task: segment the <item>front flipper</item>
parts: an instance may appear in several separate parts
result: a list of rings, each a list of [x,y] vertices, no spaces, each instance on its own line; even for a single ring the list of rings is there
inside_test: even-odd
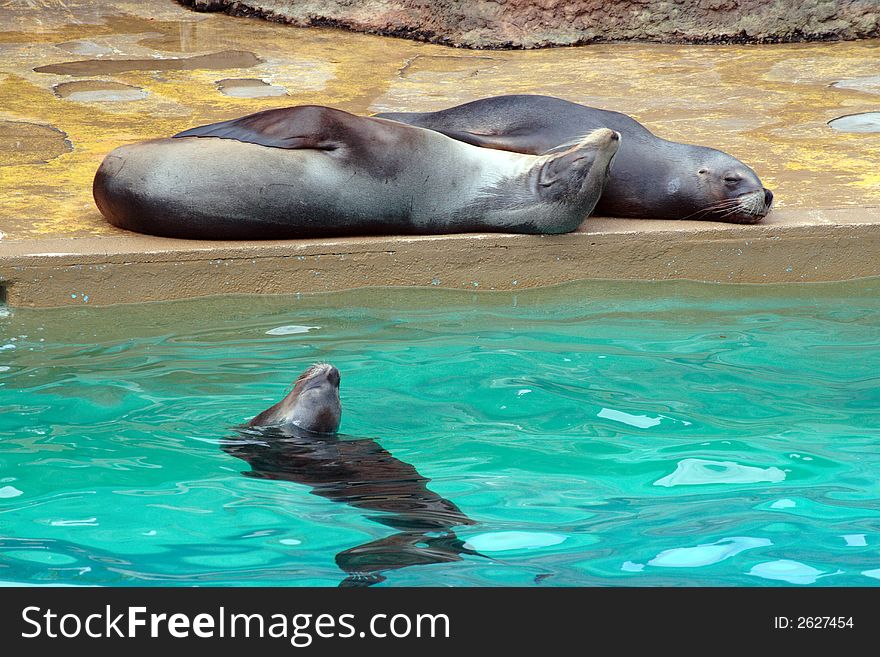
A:
[[[193,137],[211,137],[235,140],[269,147],[287,149],[305,149],[334,150],[340,147],[339,141],[328,137],[328,122],[322,107],[312,106],[301,106],[270,110],[235,119],[193,128],[174,135],[174,138]]]
[[[543,152],[537,148],[534,137],[527,135],[514,135],[482,134],[471,132],[430,128],[433,130],[458,141],[479,147],[520,153],[533,154],[537,155]]]

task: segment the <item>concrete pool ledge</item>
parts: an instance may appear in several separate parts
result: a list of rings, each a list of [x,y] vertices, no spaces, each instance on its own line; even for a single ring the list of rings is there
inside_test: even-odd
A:
[[[48,307],[150,302],[223,294],[303,294],[375,286],[417,286],[477,290],[514,290],[588,279],[689,280],[724,283],[762,283],[835,281],[880,275],[880,206],[775,211],[759,225],[745,226],[706,222],[590,218],[573,234],[546,236],[499,234],[471,234],[424,236],[390,236],[250,242],[189,241],[145,236],[121,231],[97,237],[0,241],[0,281],[9,307]]]

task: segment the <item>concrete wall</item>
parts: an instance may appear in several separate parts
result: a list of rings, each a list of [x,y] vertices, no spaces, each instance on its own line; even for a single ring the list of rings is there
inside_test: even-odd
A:
[[[779,42],[880,37],[880,0],[615,0],[434,0],[245,0],[179,0],[199,11],[224,11],[237,15],[253,15],[300,26],[326,25],[470,48],[529,48],[617,40],[632,40],[685,43],[724,42]]]
[[[763,283],[836,281],[880,275],[880,208],[856,208],[847,210],[776,211],[760,225],[740,225],[705,222],[589,218],[578,231],[563,235],[467,234],[432,236],[399,236],[252,242],[212,242],[181,240],[126,234],[104,237],[0,243],[0,286],[10,307],[54,307],[68,305],[105,305],[177,299],[223,294],[286,294],[324,292],[379,286],[414,286],[474,290],[518,290],[586,279],[689,280],[723,283]]]

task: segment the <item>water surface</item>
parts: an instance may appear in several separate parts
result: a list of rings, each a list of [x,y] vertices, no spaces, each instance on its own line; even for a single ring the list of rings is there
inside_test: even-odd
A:
[[[405,543],[409,555],[439,557],[385,570],[377,586],[792,585],[871,586],[880,579],[880,280],[789,286],[727,286],[686,283],[582,283],[518,293],[476,293],[439,290],[370,290],[305,297],[223,298],[136,306],[50,310],[17,309],[0,321],[0,580],[16,584],[143,585],[337,585],[347,578],[336,558],[362,546],[381,546],[386,556]],[[252,466],[221,448],[240,424],[279,399],[299,372],[313,361],[329,361],[341,369],[344,439],[416,472],[434,500],[445,500],[472,522],[413,537],[344,486],[325,496],[307,482],[243,476]]]

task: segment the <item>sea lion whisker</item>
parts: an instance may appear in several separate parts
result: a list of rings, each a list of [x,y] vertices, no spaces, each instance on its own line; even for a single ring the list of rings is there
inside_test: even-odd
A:
[[[765,203],[763,190],[755,190],[740,197],[742,200],[743,212],[752,216],[764,216],[769,208],[765,208]]]
[[[718,212],[734,209],[734,210],[739,209],[743,207],[741,203],[737,202],[738,203],[730,203],[721,205],[721,204],[713,206],[710,209],[714,211],[720,211]]]
[[[725,218],[736,214],[743,213],[742,208],[738,208],[734,207],[727,210],[719,215],[720,218]],[[745,212],[745,214],[752,214],[748,212]]]
[[[697,219],[701,218],[706,214],[712,210],[710,209],[700,209],[690,214],[680,218],[680,220],[687,220],[693,218]]]
[[[733,199],[726,199],[704,206],[704,209],[716,209],[723,208],[740,204],[741,200],[735,198]]]
[[[761,194],[756,194],[754,198],[755,214],[765,214],[770,210],[770,205],[766,204],[764,194],[760,193]]]
[[[682,218],[682,220],[691,219],[702,219],[710,214],[714,214],[716,219],[723,220],[741,214],[752,216],[760,216],[760,209],[762,205],[762,201],[758,197],[757,193],[752,192],[735,198],[721,200],[704,207]]]
[[[728,205],[735,205],[741,203],[741,197],[733,197],[735,198],[725,199],[721,200],[712,205],[719,207],[722,207]]]
[[[701,215],[697,218],[701,218],[706,214],[719,210],[723,210],[727,208],[735,208],[739,206],[739,202],[734,199],[726,200],[711,204],[681,218],[681,220],[686,220],[696,216],[694,215]]]

